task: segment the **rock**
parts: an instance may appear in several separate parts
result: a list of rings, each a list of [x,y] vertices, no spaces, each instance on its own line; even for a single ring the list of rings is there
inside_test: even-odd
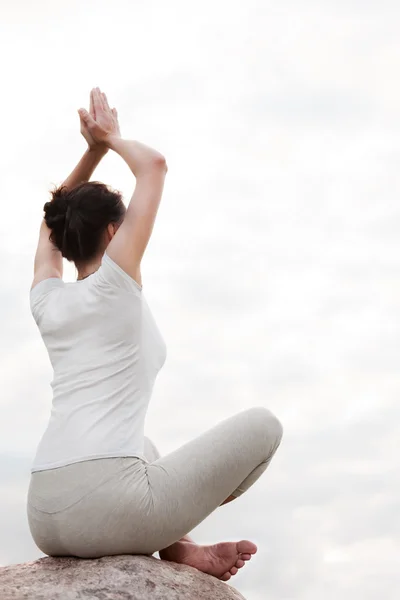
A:
[[[117,555],[93,559],[85,559],[70,557],[44,557],[32,562],[11,565],[0,568],[0,600],[187,600],[245,600],[242,595],[227,583],[189,566],[158,559],[153,556],[137,555]]]

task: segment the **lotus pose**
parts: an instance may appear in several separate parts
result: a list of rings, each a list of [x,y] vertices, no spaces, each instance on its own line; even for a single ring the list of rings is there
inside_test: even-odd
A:
[[[264,406],[255,406],[230,416],[199,436],[163,457],[144,432],[144,423],[155,380],[166,359],[166,345],[143,292],[141,262],[152,232],[167,173],[166,160],[161,153],[141,143],[121,137],[117,111],[110,108],[105,94],[95,87],[90,93],[90,110],[79,109],[81,132],[89,144],[83,158],[62,185],[51,192],[51,199],[44,204],[44,216],[34,263],[34,277],[30,293],[31,311],[47,350],[53,370],[51,415],[36,452],[32,466],[27,501],[28,522],[33,539],[42,552],[51,556],[71,556],[90,558],[120,554],[159,554],[160,559],[185,563],[225,581],[229,580],[258,549],[250,540],[198,546],[188,534],[218,507],[239,497],[256,481],[267,468],[281,441],[282,427],[278,419]],[[136,180],[133,194],[127,209],[119,192],[102,183],[89,180],[96,166],[110,149],[127,163]],[[77,281],[63,282],[63,257],[76,265]]]

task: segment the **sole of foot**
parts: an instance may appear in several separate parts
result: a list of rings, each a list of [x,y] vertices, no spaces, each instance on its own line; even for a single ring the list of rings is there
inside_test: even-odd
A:
[[[200,545],[184,542],[175,544],[172,552],[160,554],[160,558],[188,565],[224,581],[228,581],[233,576],[245,565],[257,551],[257,547],[253,542],[246,540],[242,540],[238,542],[224,542],[212,545]]]

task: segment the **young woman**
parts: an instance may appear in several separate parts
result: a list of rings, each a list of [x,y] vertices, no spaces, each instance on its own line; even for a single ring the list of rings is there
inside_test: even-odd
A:
[[[90,112],[80,109],[81,131],[88,143],[88,151],[62,186],[52,192],[52,199],[44,205],[44,215],[34,264],[35,272],[30,295],[31,311],[44,342],[54,371],[52,412],[33,461],[27,500],[28,522],[34,541],[43,553],[53,556],[73,556],[88,558],[119,554],[152,554],[158,551],[161,559],[185,563],[227,582],[257,550],[256,544],[246,540],[199,546],[187,534],[218,507],[236,498],[249,489],[266,469],[281,441],[282,425],[268,409],[259,406],[244,410],[220,422],[210,430],[165,456],[161,456],[154,445],[144,434],[145,417],[155,380],[166,359],[166,345],[144,296],[140,267],[153,227],[162,194],[167,168],[165,159],[160,153],[138,142],[121,138],[116,109],[110,108],[105,94],[96,88],[91,91]],[[127,210],[120,194],[100,182],[88,182],[96,166],[109,149],[120,155],[128,165],[136,179],[135,189]],[[63,282],[62,257],[77,265],[78,280],[70,283]]]

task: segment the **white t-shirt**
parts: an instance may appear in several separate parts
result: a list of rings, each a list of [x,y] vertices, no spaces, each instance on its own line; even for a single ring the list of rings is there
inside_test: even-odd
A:
[[[144,422],[155,379],[166,359],[166,345],[144,297],[142,287],[124,271],[105,252],[99,269],[87,278],[70,283],[58,278],[49,278],[38,283],[30,292],[30,307],[48,353],[54,372],[54,377],[50,384],[53,391],[52,407],[49,422],[40,442],[31,469],[31,473],[96,458],[132,456],[144,458]]]

